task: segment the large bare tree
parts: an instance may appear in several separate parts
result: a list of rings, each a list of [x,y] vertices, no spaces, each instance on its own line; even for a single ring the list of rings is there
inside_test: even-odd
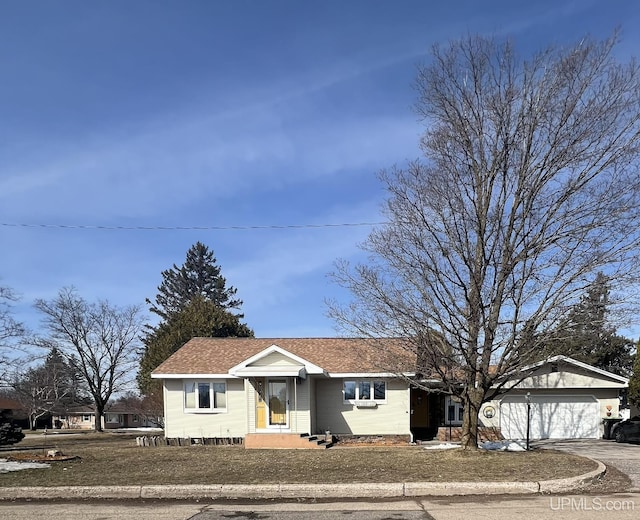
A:
[[[421,140],[423,159],[380,173],[389,196],[385,208],[387,223],[372,231],[362,248],[370,254],[368,263],[354,266],[338,261],[335,275],[339,283],[354,296],[350,305],[330,304],[330,313],[347,333],[370,337],[394,336],[405,338],[404,347],[417,361],[416,373],[439,375],[448,391],[461,398],[465,408],[462,443],[467,450],[477,447],[478,413],[482,403],[496,395],[502,386],[533,359],[547,331],[560,321],[599,270],[619,287],[637,284],[640,218],[640,178],[638,164],[640,121],[640,71],[635,61],[621,63],[614,58],[617,34],[603,42],[587,38],[570,47],[550,47],[528,58],[519,58],[511,43],[473,36],[434,48],[428,63],[419,67],[416,84],[418,93],[417,110],[427,126]]]
[[[0,383],[5,379],[7,370],[11,360],[9,353],[17,350],[21,350],[20,346],[15,341],[25,336],[26,332],[25,327],[13,317],[11,305],[18,299],[12,288],[4,286],[0,286]]]
[[[69,359],[76,357],[75,363],[81,372],[93,401],[96,418],[95,427],[96,431],[102,431],[102,419],[106,405],[113,393],[122,390],[132,381],[133,371],[137,363],[137,350],[139,346],[139,337],[143,326],[140,307],[134,306],[120,308],[102,300],[95,303],[89,303],[79,296],[73,287],[60,290],[56,298],[49,301],[38,299],[34,306],[44,314],[44,323],[50,335],[42,342],[48,346],[53,345]]]

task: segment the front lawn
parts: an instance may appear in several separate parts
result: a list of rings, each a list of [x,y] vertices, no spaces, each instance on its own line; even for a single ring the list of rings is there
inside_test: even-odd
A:
[[[134,436],[108,433],[92,434],[78,436],[49,435],[46,440],[28,436],[20,445],[37,446],[54,445],[66,455],[80,457],[80,459],[53,463],[49,469],[36,469],[0,474],[0,486],[131,485],[174,484],[218,484],[335,483],[482,481],[535,481],[575,476],[596,469],[595,462],[565,453],[542,450],[526,452],[463,452],[459,450],[429,450],[419,447],[372,447],[342,448],[338,446],[327,450],[246,450],[239,446],[137,447]],[[47,450],[39,449],[14,453],[0,452],[0,459],[27,453],[41,454]]]

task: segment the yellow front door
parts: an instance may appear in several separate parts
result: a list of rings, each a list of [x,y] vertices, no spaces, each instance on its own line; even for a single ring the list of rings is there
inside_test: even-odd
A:
[[[256,429],[263,429],[267,427],[266,414],[265,389],[266,389],[265,382],[265,378],[257,378],[256,381]]]

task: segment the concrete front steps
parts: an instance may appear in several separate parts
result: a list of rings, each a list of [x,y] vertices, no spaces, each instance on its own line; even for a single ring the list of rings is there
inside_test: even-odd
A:
[[[326,449],[332,446],[332,443],[325,440],[324,436],[318,436],[306,434],[286,433],[250,433],[246,434],[244,444],[246,449]]]

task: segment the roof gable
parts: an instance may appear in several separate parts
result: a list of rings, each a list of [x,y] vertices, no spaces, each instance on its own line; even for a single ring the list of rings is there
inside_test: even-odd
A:
[[[275,370],[282,374],[304,377],[306,373],[313,374],[323,374],[324,370],[316,365],[304,359],[281,348],[274,344],[266,349],[252,356],[241,363],[229,369],[229,374],[237,377],[260,376],[268,375]]]
[[[565,388],[626,387],[629,379],[568,357],[559,355],[539,362],[522,369],[521,373],[527,376],[517,384],[517,388]]]

